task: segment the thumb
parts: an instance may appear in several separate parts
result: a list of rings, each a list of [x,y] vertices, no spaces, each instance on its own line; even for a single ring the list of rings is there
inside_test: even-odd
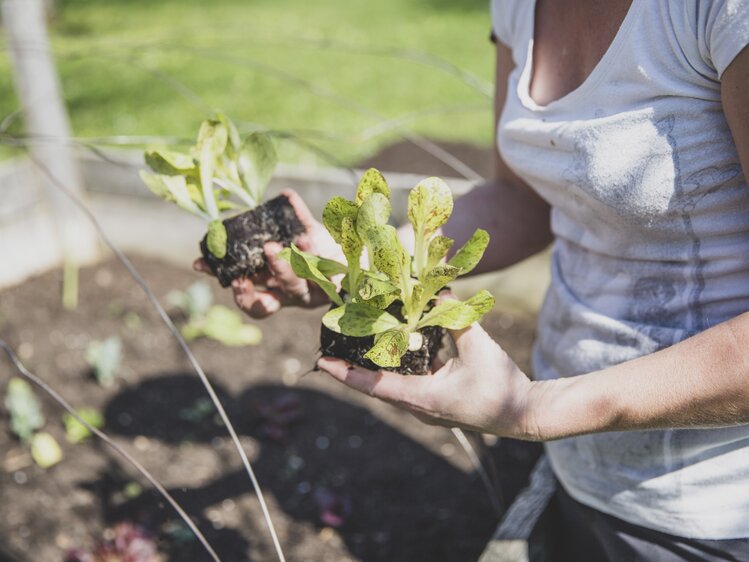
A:
[[[278,242],[266,242],[264,246],[264,250],[268,263],[269,268],[277,282],[279,287],[284,293],[297,296],[308,294],[308,287],[306,281],[296,276],[293,271],[290,264],[280,257],[279,254],[283,248]]]
[[[487,344],[496,344],[489,334],[477,323],[474,323],[465,328],[457,330],[448,330],[455,343],[459,355],[470,354],[480,349],[485,349]]]

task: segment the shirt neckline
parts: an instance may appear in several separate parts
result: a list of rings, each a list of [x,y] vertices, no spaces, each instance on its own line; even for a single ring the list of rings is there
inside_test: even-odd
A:
[[[637,19],[642,3],[638,0],[633,0],[618,30],[606,51],[590,73],[580,85],[563,96],[544,105],[537,104],[530,95],[530,80],[533,68],[533,51],[535,32],[535,16],[537,0],[533,0],[533,5],[531,9],[531,24],[524,66],[517,84],[517,94],[523,106],[527,109],[538,112],[551,111],[570,102],[583,100],[610,72],[615,65],[615,61]]]

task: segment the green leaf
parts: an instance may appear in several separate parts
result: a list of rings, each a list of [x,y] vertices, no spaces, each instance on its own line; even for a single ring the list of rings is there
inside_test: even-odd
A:
[[[400,296],[400,288],[394,285],[387,280],[379,278],[369,273],[364,273],[364,277],[360,283],[358,293],[360,298],[374,307],[385,310],[394,300]]]
[[[266,188],[272,177],[278,161],[278,157],[274,146],[269,136],[265,133],[255,132],[247,138],[239,155],[238,166],[238,171],[244,187],[250,194],[256,202],[262,201]]]
[[[398,238],[396,229],[389,225],[369,229],[365,235],[372,254],[371,258],[376,268],[387,276],[394,285],[402,286],[404,280],[410,278],[410,257]]]
[[[225,212],[223,211],[242,209],[243,207],[237,204],[232,201],[224,199],[219,199],[217,202],[219,212]]]
[[[220,112],[216,112],[216,119],[221,122],[227,131],[228,141],[226,149],[227,155],[231,158],[235,158],[241,148],[241,138],[237,129],[233,122],[225,115]]]
[[[440,264],[428,271],[426,275],[423,283],[425,295],[429,299],[441,289],[451,282],[456,279],[461,272],[461,269],[448,264]]]
[[[189,212],[202,217],[206,217],[206,215],[198,204],[194,201],[195,192],[189,188],[184,176],[177,175],[173,176],[152,174],[145,171],[141,171],[140,176],[149,189],[157,196],[169,202],[174,202],[183,209]],[[202,195],[199,200],[202,205]]]
[[[307,254],[309,259],[326,278],[330,278],[336,275],[345,274],[347,270],[346,265],[336,261],[318,256]],[[288,247],[282,250],[279,254],[279,257],[290,263],[292,249]]]
[[[470,239],[464,244],[448,262],[449,264],[461,269],[461,275],[465,274],[474,269],[481,259],[489,243],[489,235],[485,230],[477,229]]]
[[[417,325],[417,329],[429,326],[439,326],[454,330],[464,328],[477,321],[494,307],[494,299],[488,291],[483,290],[476,295],[465,301],[449,300],[444,301],[436,306],[423,317]]]
[[[207,247],[211,254],[220,259],[222,259],[226,256],[227,250],[227,240],[228,236],[226,228],[224,224],[219,218],[210,222],[208,226],[208,230],[206,242]]]
[[[328,201],[323,211],[322,218],[323,224],[336,242],[340,245],[342,237],[342,222],[344,218],[350,218],[356,220],[358,212],[358,208],[356,204],[340,196],[336,196]]]
[[[31,454],[33,459],[37,465],[44,469],[50,468],[61,461],[63,457],[62,451],[56,440],[49,434],[45,432],[40,432],[33,436],[31,442]]]
[[[341,239],[340,244],[348,264],[358,264],[362,251],[363,245],[362,241],[356,231],[354,221],[349,217],[344,217],[341,224]]]
[[[5,404],[10,415],[10,428],[13,433],[26,442],[30,440],[34,432],[44,426],[44,418],[40,404],[28,382],[18,377],[13,377],[8,384]]]
[[[444,181],[434,176],[421,181],[409,192],[408,205],[408,217],[417,236],[421,235],[425,237],[430,235],[447,222],[452,212],[453,206],[453,199],[450,189]]]
[[[322,321],[325,326],[331,330],[348,336],[361,337],[377,334],[402,325],[399,320],[387,312],[364,303],[348,303],[342,306],[333,309],[324,315]]]
[[[386,225],[390,217],[391,207],[389,199],[380,193],[373,193],[364,200],[359,209],[356,219],[356,229],[362,239],[368,230]]]
[[[454,243],[454,240],[444,236],[435,236],[429,244],[428,249],[427,270],[434,268],[447,254]]]
[[[258,327],[250,324],[245,324],[239,312],[221,305],[215,305],[210,308],[206,316],[204,324],[202,329],[205,336],[228,346],[238,346],[257,345],[262,340],[262,332]]]
[[[292,243],[289,257],[289,261],[295,274],[299,277],[309,280],[317,284],[335,304],[342,305],[343,301],[338,294],[336,285],[332,282],[318,269],[317,264],[321,259],[301,251]]]
[[[87,346],[85,357],[88,363],[93,369],[98,382],[103,386],[110,386],[114,381],[120,369],[122,358],[122,345],[119,337],[114,336],[102,341],[93,341]]]
[[[228,130],[226,124],[219,119],[209,119],[202,122],[198,133],[197,146],[202,158],[205,155],[210,155],[214,159],[220,156],[225,150],[228,140]]]
[[[380,367],[396,367],[400,366],[402,356],[407,352],[409,341],[409,336],[407,330],[396,328],[387,331],[378,335],[375,339],[375,344],[364,356]]]
[[[160,149],[161,150],[153,149],[145,152],[145,161],[151,170],[157,174],[168,175],[187,175],[196,173],[196,164],[192,155]]]
[[[356,193],[355,202],[357,206],[361,206],[368,196],[374,193],[379,193],[383,195],[389,200],[390,198],[390,189],[386,181],[380,172],[374,168],[370,168],[365,172],[360,181]]]
[[[71,414],[66,412],[63,417],[63,421],[66,429],[66,437],[67,441],[73,444],[79,443],[91,436],[90,430]],[[93,408],[83,408],[76,411],[78,415],[86,422],[94,428],[99,429],[104,426],[104,418],[100,412]]]

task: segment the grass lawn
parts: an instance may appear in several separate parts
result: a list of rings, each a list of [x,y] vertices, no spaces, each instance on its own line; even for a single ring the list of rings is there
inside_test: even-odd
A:
[[[314,0],[59,0],[50,30],[67,105],[76,135],[84,137],[122,135],[191,137],[211,108],[220,108],[248,129],[258,126],[292,134],[346,164],[368,155],[382,145],[397,139],[395,124],[434,138],[489,144],[492,136],[491,91],[493,49],[487,38],[490,25],[487,2],[474,0]],[[3,117],[18,108],[13,90],[7,53],[2,51],[0,59],[0,113]],[[281,148],[284,161],[331,163],[297,142],[283,142]],[[480,91],[449,71],[422,58],[425,53],[476,78]],[[21,131],[19,124],[10,130]]]

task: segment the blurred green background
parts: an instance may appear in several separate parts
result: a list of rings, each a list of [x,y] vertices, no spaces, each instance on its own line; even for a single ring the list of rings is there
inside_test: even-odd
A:
[[[75,136],[86,138],[97,137],[99,145],[111,143],[110,136],[166,136],[188,140],[212,108],[222,109],[244,129],[268,128],[291,141],[279,143],[283,161],[321,165],[350,164],[370,156],[381,147],[398,139],[398,126],[436,139],[468,142],[488,147],[492,136],[491,99],[493,48],[487,38],[490,26],[487,1],[414,0],[314,0],[58,0],[54,2],[48,26]],[[18,108],[7,54],[3,48],[0,58],[0,116],[6,116]],[[15,120],[9,131],[21,134],[23,125]],[[118,141],[129,143],[140,139],[125,138]]]

